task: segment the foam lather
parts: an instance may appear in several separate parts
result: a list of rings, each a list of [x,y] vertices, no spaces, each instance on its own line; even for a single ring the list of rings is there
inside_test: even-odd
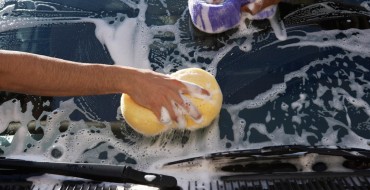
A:
[[[185,115],[185,128],[191,130],[202,128],[210,125],[215,118],[219,115],[222,104],[222,94],[219,86],[215,78],[209,73],[201,69],[195,68],[191,68],[187,69],[183,69],[170,75],[179,80],[180,80],[196,84],[207,90],[210,94],[210,96],[201,98],[188,95],[184,95],[190,99],[193,104],[199,111],[202,115],[202,118],[196,121],[188,115]],[[127,94],[123,94],[121,98],[121,108],[122,114],[125,120],[129,125],[132,128],[136,131],[146,136],[153,136],[164,132],[172,128],[177,128],[179,127],[175,121],[169,124],[164,124],[160,122],[152,111],[141,106],[135,103]]]

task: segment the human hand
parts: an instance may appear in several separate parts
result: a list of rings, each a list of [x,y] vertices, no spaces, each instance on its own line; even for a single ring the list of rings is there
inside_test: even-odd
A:
[[[252,15],[254,15],[258,13],[264,9],[272,5],[278,4],[281,0],[256,0],[255,2],[247,4],[241,7],[241,9],[242,11],[250,13]]]
[[[132,87],[126,93],[138,104],[152,111],[161,122],[166,124],[174,121],[179,124],[185,122],[184,115],[188,114],[195,120],[202,118],[197,108],[193,105],[191,101],[184,96],[186,94],[198,97],[204,97],[210,95],[208,91],[196,85],[182,81],[177,80],[166,75],[147,70],[138,70],[136,74],[133,75],[133,82]]]

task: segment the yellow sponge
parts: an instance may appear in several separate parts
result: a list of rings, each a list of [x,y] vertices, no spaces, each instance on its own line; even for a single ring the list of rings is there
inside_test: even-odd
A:
[[[219,86],[215,78],[209,73],[201,69],[195,68],[191,68],[187,69],[184,69],[171,74],[174,78],[196,84],[207,90],[210,94],[210,98],[203,99],[189,96],[191,95],[186,95],[198,109],[202,115],[202,119],[199,121],[195,121],[188,115],[185,116],[186,122],[187,122],[186,127],[187,129],[192,130],[202,128],[210,125],[213,120],[217,117],[221,109],[222,103],[222,94]],[[121,110],[124,118],[129,125],[136,131],[142,134],[147,136],[151,136],[159,134],[171,128],[176,128],[175,122],[170,126],[166,126],[158,120],[153,112],[135,103],[127,94],[123,94],[121,98]]]

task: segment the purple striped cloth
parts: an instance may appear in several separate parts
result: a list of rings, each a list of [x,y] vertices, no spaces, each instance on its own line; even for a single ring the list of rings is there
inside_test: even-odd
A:
[[[196,27],[202,31],[209,33],[220,33],[233,28],[237,26],[240,22],[241,18],[241,12],[240,10],[243,5],[249,4],[254,2],[257,0],[225,0],[219,4],[213,3],[217,0],[189,0],[188,3],[189,7],[189,11],[191,16],[192,21]],[[276,5],[268,7],[267,8],[258,13],[250,18],[256,20],[265,19],[274,15],[276,11]]]

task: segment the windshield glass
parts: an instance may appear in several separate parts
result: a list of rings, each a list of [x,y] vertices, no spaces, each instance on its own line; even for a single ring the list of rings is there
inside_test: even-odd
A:
[[[173,130],[154,137],[146,137],[132,130],[124,120],[121,114],[120,104],[121,94],[77,97],[44,97],[4,92],[0,95],[0,107],[1,153],[6,156],[22,155],[29,159],[39,159],[62,162],[85,162],[129,165],[138,169],[151,170],[156,163],[214,152],[241,149],[248,149],[279,145],[317,145],[351,147],[369,149],[370,83],[370,5],[369,1],[349,0],[324,2],[311,0],[281,1],[277,13],[269,19],[251,21],[247,19],[234,29],[218,34],[207,34],[197,29],[191,21],[187,1],[165,0],[91,0],[87,1],[59,0],[34,1],[30,0],[0,0],[0,49],[28,52],[80,62],[91,63],[113,64],[153,70],[162,73],[169,74],[181,69],[193,67],[204,69],[216,77],[223,94],[223,104],[220,116],[209,126],[197,131]]]

